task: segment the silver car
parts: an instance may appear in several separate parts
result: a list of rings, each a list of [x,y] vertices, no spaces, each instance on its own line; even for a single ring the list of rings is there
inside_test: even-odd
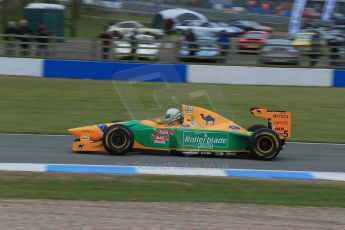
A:
[[[290,40],[282,39],[270,39],[262,46],[260,50],[258,59],[260,63],[264,64],[269,63],[277,63],[282,64],[282,63],[298,65],[300,57],[298,50],[292,45]]]

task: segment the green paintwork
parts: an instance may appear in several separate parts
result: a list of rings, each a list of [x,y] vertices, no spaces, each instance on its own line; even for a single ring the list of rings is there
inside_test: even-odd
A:
[[[252,133],[241,133],[233,131],[199,129],[178,127],[154,128],[146,125],[137,120],[131,120],[122,124],[130,128],[136,141],[143,146],[148,148],[169,150],[171,149],[197,151],[206,151],[210,152],[215,151],[233,152],[238,151],[244,151],[248,149],[248,140]]]

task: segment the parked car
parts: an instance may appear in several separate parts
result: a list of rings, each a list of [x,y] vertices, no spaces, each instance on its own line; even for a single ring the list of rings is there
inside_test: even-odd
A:
[[[141,24],[141,23],[134,21],[126,21],[118,23],[117,24],[108,28],[108,32],[121,34],[123,36],[130,34],[131,34],[135,31],[136,31],[140,34],[152,35],[153,36],[157,38],[164,36],[164,31],[160,29],[148,28]]]
[[[313,8],[305,8],[303,13],[303,17],[306,18],[315,18],[313,19],[319,18],[321,17],[321,13],[317,12],[317,10]]]
[[[297,33],[292,40],[292,45],[296,46],[296,49],[297,47],[299,51],[308,52],[312,49],[311,48],[312,42],[316,34],[317,33],[309,32],[300,32],[302,33]]]
[[[197,30],[201,29],[203,30],[207,30],[215,33],[224,32],[232,36],[236,36],[241,34],[245,31],[243,29],[236,27],[230,26],[225,23],[205,22],[198,20],[189,20],[185,21],[180,25],[174,27],[175,32],[181,32],[186,31],[190,29]]]
[[[191,60],[195,60],[195,59],[199,60],[203,59],[204,60],[212,60],[216,61],[221,59],[221,48],[217,41],[217,37],[215,33],[211,31],[203,29],[194,29],[193,32],[196,38],[197,50],[193,56],[191,56],[191,51],[187,42],[183,41],[180,44],[177,55],[180,60],[182,61]]]
[[[156,28],[161,29],[167,32],[169,32],[172,28],[170,27],[173,27],[177,25],[181,25],[183,21],[188,20],[198,20],[204,22],[208,22],[208,19],[203,15],[194,11],[189,10],[185,9],[178,8],[174,9],[167,9],[156,13],[153,20],[153,27]]]
[[[203,24],[208,23],[200,20],[186,20],[181,23],[174,26],[174,31],[179,32],[188,31],[186,30],[193,29],[197,29],[199,27],[203,27]]]
[[[328,39],[332,38],[332,34],[331,36],[330,31],[331,30],[319,28],[308,28],[310,29],[305,29],[300,32],[312,33],[316,34],[319,38],[321,43],[323,44],[321,45],[325,45],[326,44]]]
[[[137,34],[136,39],[138,42],[135,54],[137,59],[159,60],[158,59],[161,43],[156,42],[154,37],[149,35],[138,35]],[[128,34],[124,40],[116,41],[114,41],[114,54],[115,58],[124,59],[132,58],[132,47],[129,34]]]
[[[211,28],[217,29],[217,32],[223,32],[223,31],[228,34],[233,36],[237,36],[243,34],[245,31],[239,27],[231,26],[228,24],[223,22],[219,22],[215,23],[216,22],[212,22],[207,25]]]
[[[286,39],[270,39],[261,47],[259,55],[259,62],[264,64],[267,63],[282,63],[293,64],[297,65],[299,62],[299,53],[296,47],[292,45],[291,41]]]
[[[270,34],[266,32],[262,31],[248,31],[250,32],[246,32],[240,39],[238,39],[237,45],[237,49],[240,50],[257,50],[270,38]]]
[[[337,35],[344,37],[345,39],[345,25],[335,25],[331,28],[331,32],[333,31],[337,31],[335,32],[339,34]]]
[[[254,21],[247,21],[239,20],[241,21],[236,21],[234,24],[234,26],[238,27],[246,31],[262,31],[270,33],[273,31],[272,27],[264,26],[263,26],[258,23]]]

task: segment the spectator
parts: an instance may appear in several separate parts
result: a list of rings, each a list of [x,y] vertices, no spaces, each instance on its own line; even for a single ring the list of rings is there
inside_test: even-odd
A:
[[[30,37],[32,34],[32,32],[28,25],[28,24],[27,20],[20,20],[20,26],[18,29],[18,35],[20,35],[19,39],[21,42],[21,46],[20,44],[21,50],[21,55],[26,56],[30,55],[30,46],[29,41],[30,43]]]
[[[270,8],[270,4],[266,2],[265,2],[261,4],[261,9],[264,10],[269,10]]]
[[[131,35],[130,34],[129,40],[130,38],[131,50],[131,58],[133,61],[136,57],[136,55],[138,44],[138,31],[136,30],[135,29]]]
[[[305,22],[304,27],[306,29],[313,28],[314,26],[312,19],[308,18]]]
[[[186,31],[185,40],[187,43],[188,48],[190,56],[195,56],[195,52],[196,53],[198,48],[198,44],[196,42],[196,38],[192,30],[190,29],[189,29]]]
[[[100,34],[98,36],[101,40],[102,55],[102,59],[109,59],[110,47],[111,49],[112,36],[110,32],[108,32],[108,26],[104,27],[104,31]]]
[[[247,5],[250,7],[256,7],[257,5],[257,1],[255,0],[249,0],[248,2],[247,0]]]
[[[224,30],[220,32],[218,39],[218,43],[220,44],[221,50],[221,55],[222,57],[226,57],[228,53],[228,52],[230,49],[230,39],[227,33]]]
[[[171,33],[173,29],[173,25],[174,23],[172,19],[165,19],[164,22],[165,31],[168,35],[169,34]]]
[[[333,38],[328,41],[329,51],[329,53],[330,65],[336,67],[341,63],[339,63],[340,57],[339,50],[340,52],[340,47],[343,46],[344,40],[343,38],[338,37],[334,36]]]
[[[116,40],[120,40],[123,39],[123,35],[119,32],[115,30],[115,32],[114,30],[111,34],[112,38]]]
[[[319,56],[321,55],[320,52],[321,52],[320,47],[320,37],[317,33],[313,35],[311,43],[311,47],[309,56],[310,58],[310,66],[315,66],[317,64]]]
[[[5,51],[5,55],[10,55],[8,56],[14,55],[15,51],[15,44],[16,36],[18,32],[16,26],[16,22],[12,21],[7,22],[7,26],[4,31],[4,33],[3,31],[5,43],[4,41]]]
[[[47,43],[49,42],[49,38],[48,37],[50,36],[48,30],[47,32],[45,25],[43,24],[39,24],[37,28],[36,35],[38,36],[37,39],[38,44],[37,48],[37,56],[44,56],[42,57],[48,56],[48,47]]]

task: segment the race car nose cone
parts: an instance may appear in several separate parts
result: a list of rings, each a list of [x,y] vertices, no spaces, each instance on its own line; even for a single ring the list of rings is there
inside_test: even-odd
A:
[[[72,135],[77,136],[75,137],[80,137],[81,133],[81,129],[79,128],[71,128],[73,129],[68,129],[68,132]]]

